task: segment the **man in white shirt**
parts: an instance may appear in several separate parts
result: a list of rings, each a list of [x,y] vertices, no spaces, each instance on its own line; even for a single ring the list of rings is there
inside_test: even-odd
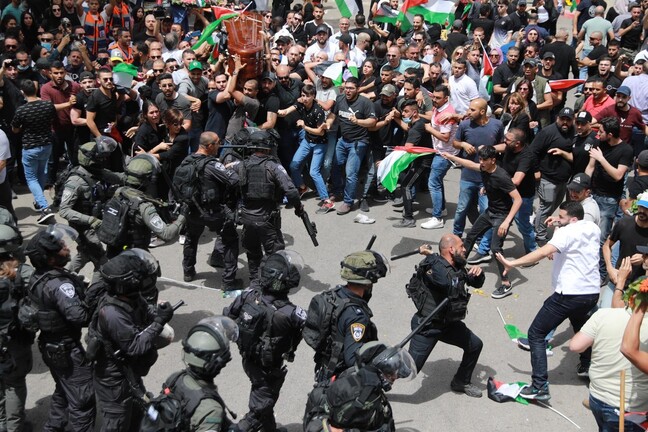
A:
[[[524,388],[520,394],[524,399],[550,400],[548,381],[546,345],[545,337],[567,318],[577,333],[588,319],[588,314],[597,303],[600,291],[599,256],[600,228],[592,222],[583,220],[584,212],[582,205],[576,201],[561,203],[558,217],[549,217],[545,223],[561,226],[546,245],[518,259],[508,260],[498,253],[496,257],[505,266],[505,275],[514,267],[518,267],[534,263],[546,257],[553,257],[552,285],[555,292],[546,300],[534,319],[528,331],[528,336],[531,353],[532,375],[532,384]],[[579,376],[587,376],[591,357],[591,348],[580,353],[580,362],[577,372]]]
[[[308,48],[305,53],[304,61],[307,62],[315,61],[315,57],[321,50],[327,53],[329,59],[333,59],[334,55],[338,50],[337,44],[333,44],[329,39],[329,32],[328,27],[322,25],[317,28],[316,34],[314,38],[315,42],[310,46]]]
[[[457,114],[465,114],[472,100],[479,98],[479,92],[477,86],[473,80],[466,75],[467,64],[465,60],[461,59],[459,60],[455,60],[452,65],[452,75],[448,80],[450,91],[450,103],[454,108]]]

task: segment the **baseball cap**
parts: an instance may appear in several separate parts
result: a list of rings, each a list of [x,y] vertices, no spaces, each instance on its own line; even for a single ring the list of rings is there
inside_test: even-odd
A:
[[[118,49],[114,49],[110,51],[110,61],[118,61],[123,62],[123,56],[122,52]]]
[[[578,192],[591,187],[591,180],[590,176],[584,173],[579,173],[574,176],[571,181],[567,186],[568,189]]]
[[[319,25],[316,30],[316,34],[322,32],[323,32],[328,34],[329,28],[325,25]]]
[[[398,92],[397,91],[394,85],[390,84],[386,84],[382,89],[380,93],[380,95],[384,95],[389,97],[394,95]]]
[[[648,150],[642,150],[637,157],[637,164],[642,168],[648,168]]]
[[[592,115],[588,112],[584,111],[580,111],[576,116],[575,121],[577,122],[581,122],[588,123],[592,121]]]
[[[637,206],[642,206],[640,207],[648,208],[648,194],[644,193],[642,193],[637,197],[637,201],[636,202]]]
[[[92,72],[87,71],[83,71],[79,76],[79,82],[81,82],[85,80],[86,79],[90,79],[94,80],[95,78]]]
[[[447,41],[446,41],[442,39],[438,39],[438,40],[434,42],[434,45],[438,45],[443,49],[445,50],[446,49],[448,44]]]
[[[267,79],[272,81],[276,81],[276,74],[272,72],[268,71],[264,71],[261,76],[261,80],[263,80]]]
[[[553,52],[550,52],[548,51],[544,53],[542,57],[543,60],[549,58],[554,59],[556,58]]]
[[[199,61],[193,60],[195,61],[191,61],[188,67],[188,70],[191,71],[197,69],[203,70],[202,64]]]
[[[452,27],[456,29],[462,29],[463,27],[463,22],[459,19],[458,19],[453,22]]]
[[[537,67],[537,63],[535,59],[530,59],[528,58],[524,60],[522,64],[523,66],[527,65],[531,65],[533,67]]]
[[[277,44],[281,43],[286,44],[290,44],[292,40],[291,39],[290,37],[286,36],[281,36],[277,38],[275,43]]]
[[[634,62],[635,64],[639,62],[644,62],[648,60],[648,50],[644,50],[640,52],[634,57]]]
[[[558,116],[561,117],[566,117],[570,119],[573,119],[574,117],[574,111],[572,108],[566,107],[565,106],[560,112]]]
[[[621,86],[617,89],[616,93],[618,94],[622,94],[627,96],[631,96],[631,89],[627,86]]]
[[[519,0],[517,4],[517,6],[525,6],[526,8],[527,4],[527,1],[525,0]]]
[[[338,40],[348,45],[350,45],[352,42],[352,37],[347,33],[348,34],[343,34],[339,36]]]

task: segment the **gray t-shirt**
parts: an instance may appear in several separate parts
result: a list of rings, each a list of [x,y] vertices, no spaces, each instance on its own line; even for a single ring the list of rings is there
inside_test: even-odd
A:
[[[202,77],[198,84],[192,83],[194,82],[188,77],[183,79],[178,86],[178,93],[184,95],[188,95],[202,100],[203,102],[201,109],[196,112],[192,112],[192,125],[195,127],[202,127],[204,120],[204,115],[207,102],[206,94],[208,93],[208,80],[206,77]]]
[[[160,111],[160,116],[162,119],[164,112],[170,108],[175,108],[179,110],[182,114],[184,119],[192,120],[191,104],[189,100],[183,95],[176,92],[176,97],[171,101],[166,100],[163,93],[158,94],[155,101]]]
[[[251,119],[255,119],[260,104],[259,100],[244,96],[242,105],[235,105],[235,109],[229,121],[226,133],[226,139],[231,141],[231,137],[237,132],[242,129],[247,118]]]

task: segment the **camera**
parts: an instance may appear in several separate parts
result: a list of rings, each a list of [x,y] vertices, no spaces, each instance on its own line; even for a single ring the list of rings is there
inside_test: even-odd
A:
[[[64,29],[69,31],[70,30],[72,26],[71,21],[67,18],[62,18],[60,22],[61,22],[61,25]]]
[[[166,13],[163,7],[159,6],[153,9],[153,14],[156,19],[164,18],[166,15]]]
[[[70,35],[72,41],[81,42],[85,41],[84,40],[84,36],[74,33]]]
[[[103,58],[97,58],[96,60],[99,65],[104,66],[106,65],[109,59],[110,58],[101,57]]]

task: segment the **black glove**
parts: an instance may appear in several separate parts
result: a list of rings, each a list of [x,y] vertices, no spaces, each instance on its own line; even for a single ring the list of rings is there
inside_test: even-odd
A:
[[[295,206],[295,208],[294,212],[296,216],[301,217],[304,213],[304,208],[303,204],[299,203],[299,204]]]
[[[188,204],[187,203],[183,203],[180,208],[179,213],[181,215],[186,216],[188,213],[190,209]]]
[[[163,302],[157,305],[157,311],[156,318],[153,320],[163,325],[169,322],[172,318],[174,314],[173,308],[169,302]]]

